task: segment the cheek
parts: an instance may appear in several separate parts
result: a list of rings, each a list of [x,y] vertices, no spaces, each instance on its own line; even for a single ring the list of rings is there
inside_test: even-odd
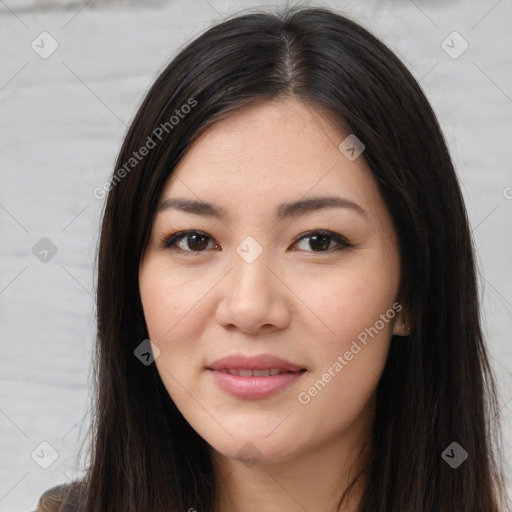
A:
[[[398,289],[398,276],[393,265],[375,265],[370,263],[342,272],[338,270],[315,281],[315,286],[310,286],[311,291],[308,295],[308,304],[322,321],[322,331],[328,334],[324,336],[314,336],[317,364],[314,372],[304,384],[299,402],[309,409],[313,415],[327,409],[331,409],[332,418],[340,421],[355,416],[371,396],[385,365],[396,314],[401,309],[395,302]],[[345,404],[339,409],[332,409],[334,403]]]
[[[199,329],[201,325],[197,320],[197,315],[201,308],[200,299],[205,294],[204,285],[201,280],[194,279],[169,267],[168,262],[149,257],[141,267],[139,274],[139,283],[140,295],[149,338],[160,349],[160,354],[155,360],[156,367],[168,392],[182,409],[187,407],[187,396],[181,396],[182,390],[180,383],[188,382],[188,373],[193,370],[197,360],[195,354],[198,348],[198,341],[201,337]]]
[[[398,278],[391,269],[377,268],[370,265],[362,265],[358,268],[337,270],[312,278],[310,282],[303,285],[306,290],[304,303],[316,316],[322,330],[327,335],[325,339],[329,340],[327,350],[334,348],[340,349],[367,329],[373,326],[392,306],[395,301],[398,288]],[[391,333],[395,313],[392,311],[383,327],[379,321],[379,330],[383,330],[387,334]]]
[[[141,267],[139,275],[139,284],[141,300],[149,336],[158,346],[168,344],[171,340],[176,338],[176,331],[182,331],[185,327],[190,330],[195,325],[194,318],[197,314],[201,298],[211,285],[207,280],[194,278],[186,273],[169,267],[168,262],[151,259]]]
[[[204,346],[200,343],[205,337],[204,332],[208,325],[208,320],[214,316],[214,309],[208,300],[210,292],[219,280],[219,276],[212,272],[201,271],[199,268],[189,269],[172,265],[164,258],[151,255],[141,268],[139,274],[139,287],[149,339],[160,349],[160,354],[155,360],[156,367],[169,394],[183,412],[194,408],[195,400],[191,401],[189,391],[193,389],[194,396],[201,397],[201,390],[196,387],[196,377],[202,372],[205,361]]]

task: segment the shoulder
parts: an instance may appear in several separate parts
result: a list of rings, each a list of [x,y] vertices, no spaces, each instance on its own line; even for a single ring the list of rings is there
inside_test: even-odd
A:
[[[83,482],[73,482],[69,484],[62,484],[54,487],[44,492],[41,496],[36,509],[34,512],[77,512],[79,506],[81,493],[83,486]]]

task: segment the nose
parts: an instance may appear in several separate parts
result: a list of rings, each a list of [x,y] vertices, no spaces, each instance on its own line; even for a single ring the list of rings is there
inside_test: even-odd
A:
[[[283,329],[289,324],[291,315],[291,291],[279,277],[276,270],[266,256],[264,251],[255,261],[249,262],[245,260],[236,253],[233,257],[233,268],[223,280],[221,291],[222,295],[216,311],[216,318],[219,324],[224,327],[232,329],[236,328],[246,333],[255,334],[263,332],[268,332],[274,329]]]

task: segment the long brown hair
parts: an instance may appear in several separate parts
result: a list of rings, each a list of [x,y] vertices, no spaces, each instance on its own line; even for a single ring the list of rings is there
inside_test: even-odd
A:
[[[502,443],[497,391],[481,329],[473,243],[460,187],[437,119],[418,84],[399,59],[380,41],[350,18],[325,8],[288,8],[278,12],[259,12],[233,17],[216,24],[183,48],[156,79],[129,127],[116,164],[104,212],[98,256],[97,311],[97,390],[90,465],[83,483],[83,511],[172,512],[215,510],[218,488],[207,443],[188,425],[165,389],[154,364],[145,366],[133,352],[148,335],[139,295],[138,272],[162,186],[199,132],[247,102],[294,97],[330,112],[365,144],[364,158],[374,176],[394,222],[399,241],[402,264],[400,286],[413,328],[407,340],[392,337],[387,363],[377,388],[376,412],[371,442],[372,455],[364,469],[368,482],[358,512],[501,512],[507,503],[499,451]],[[454,470],[441,455],[454,441],[468,453],[468,458]]]

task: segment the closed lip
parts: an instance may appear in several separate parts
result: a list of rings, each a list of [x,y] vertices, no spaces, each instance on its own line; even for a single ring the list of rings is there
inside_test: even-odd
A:
[[[255,356],[249,356],[241,354],[234,354],[218,359],[207,366],[207,369],[216,371],[240,369],[251,370],[266,370],[275,369],[288,372],[299,372],[307,369],[291,362],[270,354],[263,354]]]

